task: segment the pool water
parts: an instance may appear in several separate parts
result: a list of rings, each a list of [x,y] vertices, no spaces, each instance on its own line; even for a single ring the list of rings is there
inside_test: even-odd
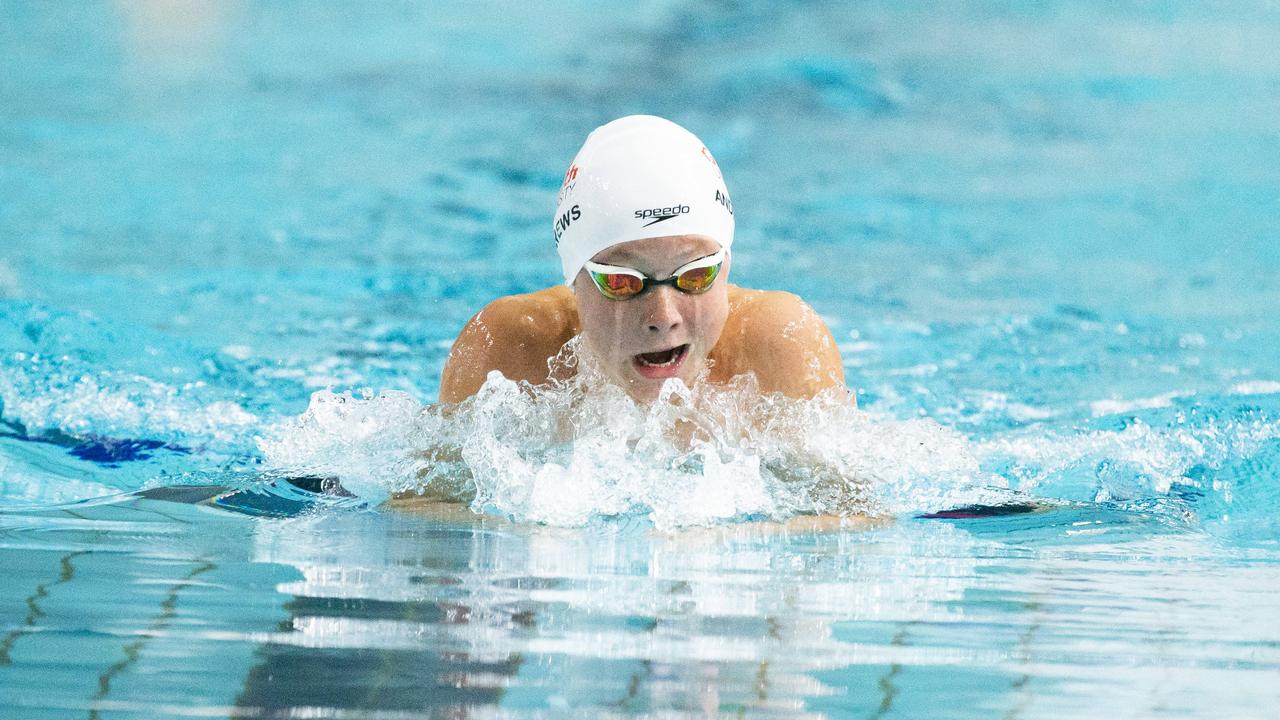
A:
[[[1280,8],[1273,3],[653,3],[623,11],[580,3],[533,9],[486,2],[364,5],[196,1],[0,5],[0,519],[0,705],[4,718],[363,717],[1271,717],[1280,702],[1280,350]],[[775,447],[722,445],[689,453],[648,431],[672,418],[616,404],[589,436],[557,445],[544,415],[565,397],[530,398],[497,380],[454,426],[432,414],[441,368],[456,331],[491,298],[553,285],[559,273],[549,223],[561,175],[588,130],[621,114],[667,115],[701,135],[726,173],[737,216],[733,283],[800,293],[832,327],[861,410],[802,403],[790,408],[815,453],[857,479],[878,519],[829,530],[768,524],[814,508],[767,469]],[[421,449],[450,438],[467,443],[476,513],[387,507],[389,494],[420,485]],[[739,398],[709,400],[726,424]],[[347,492],[299,480],[334,476]],[[1033,510],[995,515],[972,506]]]

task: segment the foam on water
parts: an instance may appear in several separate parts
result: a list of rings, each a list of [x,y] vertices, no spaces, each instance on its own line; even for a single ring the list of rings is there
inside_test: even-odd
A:
[[[558,361],[578,370],[570,379],[539,388],[513,382],[494,372],[474,397],[452,407],[425,407],[404,393],[361,394],[317,392],[302,417],[279,426],[259,442],[269,464],[281,470],[335,475],[365,498],[412,491],[468,501],[473,508],[521,520],[578,526],[606,516],[644,516],[660,527],[707,524],[751,518],[780,519],[803,513],[899,513],[991,498],[1005,482],[999,476],[983,472],[966,438],[929,420],[876,419],[853,406],[843,391],[803,400],[760,394],[752,376],[740,376],[725,387],[698,380],[691,388],[670,380],[652,405],[639,405],[606,378],[575,341]]]
[[[73,376],[37,374],[16,369],[8,373],[0,373],[0,397],[6,418],[20,423],[30,431],[53,430],[78,434],[97,434],[174,439],[197,437],[208,443],[232,444],[244,431],[258,422],[258,418],[232,401],[183,402],[183,391],[195,391],[202,385],[194,383],[180,389],[145,376],[106,372]],[[30,358],[33,367],[40,365],[40,358]],[[19,361],[29,359],[19,352],[14,358]]]
[[[235,401],[218,397],[224,394],[200,381],[169,384],[143,374],[87,367],[71,358],[17,352],[0,359],[0,437],[8,440],[0,450],[0,505],[41,505],[76,501],[158,485],[222,482],[224,471],[255,464],[247,441],[260,430],[262,420]]]
[[[1018,493],[1053,502],[1108,502],[1166,509],[1178,520],[1232,517],[1252,523],[1248,508],[1231,506],[1241,480],[1237,467],[1272,457],[1280,426],[1268,408],[1249,403],[1227,411],[1216,398],[1204,398],[1208,409],[1183,398],[1170,408],[1130,404],[1146,416],[1117,415],[1096,419],[1093,427],[1032,426],[975,439],[927,419],[899,419],[855,408],[841,392],[803,400],[760,394],[752,376],[740,376],[727,385],[667,383],[658,401],[644,407],[605,379],[590,357],[574,342],[560,361],[577,367],[573,378],[539,387],[513,382],[494,372],[474,397],[453,407],[426,406],[405,393],[315,393],[303,416],[275,427],[258,442],[270,466],[282,471],[332,474],[364,498],[378,500],[402,492],[469,502],[473,509],[524,521],[573,526],[611,517],[641,517],[662,528],[761,519],[782,519],[799,514],[902,514],[979,503],[1001,503]]]
[[[86,313],[67,313],[29,302],[13,302],[0,308],[0,389],[0,419],[19,426],[22,435],[34,438],[62,435],[73,437],[147,440],[231,456],[246,452],[246,438],[262,423],[257,414],[245,408],[237,394],[226,387],[235,375],[198,350],[141,327],[103,322]]]
[[[1280,436],[1280,422],[1258,407],[1246,406],[1222,415],[1193,406],[1188,410],[1178,410],[1162,425],[1135,417],[1120,417],[1120,429],[1076,429],[1066,432],[1034,428],[976,443],[974,450],[986,467],[1008,478],[1017,489],[1043,497],[1084,502],[1139,501],[1165,496],[1183,489],[1214,494],[1223,502],[1231,503],[1230,485],[1214,478],[1222,467],[1254,457]]]

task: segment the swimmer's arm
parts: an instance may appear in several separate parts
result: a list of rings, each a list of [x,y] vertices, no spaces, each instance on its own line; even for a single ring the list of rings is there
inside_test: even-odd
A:
[[[438,498],[410,493],[400,493],[383,503],[382,508],[391,511],[428,518],[444,523],[464,526],[485,525],[500,525],[505,523],[502,519],[486,515],[472,511],[467,503],[458,501],[442,500]]]
[[[431,409],[447,417],[458,403],[476,394],[491,370],[497,370],[505,376],[526,379],[529,373],[519,353],[530,332],[531,321],[521,311],[520,302],[518,296],[501,298],[492,302],[469,320],[454,342],[442,372],[438,402]],[[389,508],[430,515],[453,512],[455,507],[465,509],[465,505],[447,489],[443,494],[433,488],[429,493],[423,491],[439,473],[449,478],[452,469],[462,463],[461,448],[450,445],[434,445],[420,450],[415,454],[420,467],[417,472],[418,488],[397,493],[385,504]]]
[[[860,514],[847,516],[825,515],[802,515],[779,521],[758,521],[706,527],[690,527],[664,531],[654,530],[653,536],[686,548],[713,546],[723,546],[728,543],[801,535],[818,535],[871,530],[887,526],[893,522],[892,518]]]
[[[432,438],[433,442],[413,453],[415,482],[412,486],[396,491],[384,505],[390,509],[407,510],[420,514],[438,515],[442,513],[469,512],[469,505],[476,495],[469,467],[465,463],[462,448],[451,441]],[[437,413],[447,421],[456,409],[456,405],[437,405],[431,407],[430,412]]]
[[[748,321],[754,368],[762,393],[780,392],[787,396],[807,399],[834,388],[848,393],[851,402],[855,402],[854,394],[846,389],[843,363],[836,343],[826,324],[814,310],[796,295],[783,292],[769,292],[754,302]]]
[[[818,314],[798,297],[790,293],[770,292],[755,299],[746,315],[754,370],[761,393],[781,393],[791,398],[810,399],[820,395],[834,395],[856,404],[855,394],[846,387],[841,356],[830,330]],[[819,531],[844,528],[852,521],[865,523],[867,506],[864,484],[849,474],[849,469],[813,451],[804,437],[784,424],[771,430],[783,447],[789,447],[789,451],[769,464],[769,471],[784,482],[797,483],[817,494],[816,503],[822,514],[794,517],[779,526],[782,531]],[[771,424],[768,416],[757,417],[761,426]]]
[[[546,383],[549,372],[547,359],[555,355],[572,336],[577,317],[564,309],[572,302],[567,288],[555,287],[538,292],[501,298],[490,303],[468,322],[453,345],[442,374],[439,403],[432,408],[447,419],[458,404],[476,394],[491,371],[497,370],[508,379],[536,384]],[[436,445],[419,450],[418,489],[399,493],[394,501],[415,504],[419,511],[439,502],[439,507],[467,507],[470,484],[460,448],[452,445]]]
[[[461,402],[477,393],[490,371],[497,370],[509,379],[537,384],[545,383],[548,377],[548,358],[554,356],[572,335],[572,325],[560,309],[562,302],[559,296],[569,291],[563,288],[553,288],[541,292],[500,298],[490,303],[467,323],[453,345],[442,373],[439,401],[446,404]]]

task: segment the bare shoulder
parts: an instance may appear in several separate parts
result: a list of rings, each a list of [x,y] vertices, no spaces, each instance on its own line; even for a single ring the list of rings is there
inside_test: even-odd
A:
[[[783,349],[815,350],[829,343],[834,346],[829,330],[817,312],[797,295],[781,291],[767,291],[735,288],[738,292],[730,294],[730,310],[726,330],[732,328],[750,339],[750,345],[772,350]]]
[[[790,292],[749,289],[735,286],[731,288],[729,296],[731,318],[736,315],[740,321],[758,325],[764,323],[786,322],[795,320],[810,314],[815,314],[811,307],[798,296]]]
[[[557,286],[534,292],[503,297],[491,302],[468,321],[452,347],[441,377],[440,402],[447,403],[459,402],[476,393],[491,370],[498,370],[507,378],[539,384],[547,379],[547,361],[578,331],[578,315],[573,294],[566,286]]]
[[[565,286],[555,286],[539,291],[496,298],[472,318],[471,323],[475,323],[510,334],[510,339],[524,341],[541,339],[550,331],[577,325],[577,311],[572,292]]]
[[[716,353],[718,363],[724,362],[731,374],[755,372],[763,392],[778,392],[797,397],[810,397],[830,387],[844,387],[843,363],[831,332],[819,314],[798,296],[788,292],[755,290],[731,287],[729,316]]]

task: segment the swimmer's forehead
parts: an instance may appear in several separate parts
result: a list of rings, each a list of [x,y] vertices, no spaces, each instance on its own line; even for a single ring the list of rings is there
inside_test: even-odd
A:
[[[605,249],[592,258],[594,262],[631,267],[638,269],[669,270],[719,250],[720,246],[717,242],[705,236],[695,235],[682,235],[644,239],[617,244]]]

